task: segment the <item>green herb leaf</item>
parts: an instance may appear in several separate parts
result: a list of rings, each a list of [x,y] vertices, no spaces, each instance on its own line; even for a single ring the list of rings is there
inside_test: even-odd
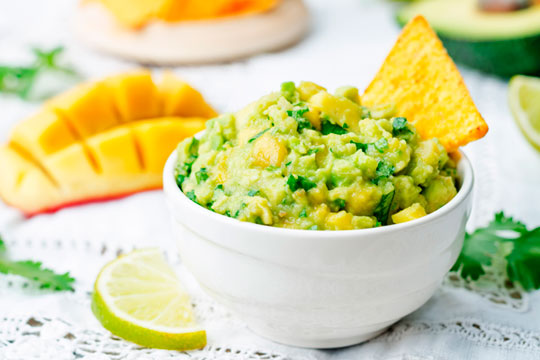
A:
[[[374,148],[380,153],[383,153],[389,147],[388,142],[385,138],[382,138],[373,143]]]
[[[42,267],[42,263],[30,260],[18,261],[14,261],[7,259],[5,255],[6,247],[2,238],[0,236],[0,273],[18,275],[37,282],[41,289],[51,289],[57,291],[72,291],[74,290],[73,286],[74,278],[71,277],[69,273],[58,274],[49,269]]]
[[[381,224],[387,225],[388,221],[389,213],[392,202],[395,194],[395,189],[387,193],[383,194],[381,200],[374,210],[374,215]]]
[[[209,176],[206,168],[204,167],[195,173],[195,178],[196,176],[197,183],[199,183],[203,182],[207,180]]]
[[[451,271],[457,271],[465,280],[476,280],[485,273],[485,268],[493,264],[493,260],[497,257],[504,256],[507,265],[506,272],[509,280],[519,283],[526,290],[540,289],[540,227],[530,230],[522,223],[506,216],[500,211],[486,227],[478,228],[472,233],[466,233],[463,248]],[[504,248],[511,248],[510,252],[501,255]]]
[[[264,225],[264,223],[260,217],[256,217],[255,219],[255,223],[257,224]]]
[[[308,150],[306,154],[307,155],[315,154],[319,152],[319,148],[312,148]]]
[[[393,119],[392,127],[393,126],[392,132],[393,136],[404,135],[413,133],[407,126],[407,119],[403,117],[397,117]]]
[[[369,144],[362,143],[353,141],[351,139],[350,143],[354,144],[356,147],[357,151],[359,150],[363,150],[361,151],[366,152]]]
[[[248,143],[250,143],[254,141],[260,137],[265,133],[271,129],[272,128],[268,128],[258,133],[254,136],[248,140]]]
[[[294,175],[289,175],[288,179],[287,180],[287,184],[292,192],[294,192],[297,190],[301,188],[307,191],[317,186],[316,183],[300,175],[295,178]]]
[[[300,212],[299,217],[302,218],[306,218],[307,216],[307,212],[305,208]]]
[[[287,115],[297,120],[302,119],[304,114],[309,111],[309,108],[305,107],[306,108],[302,108],[294,110],[287,110]]]
[[[188,192],[187,191],[186,195],[190,200],[198,204],[197,198],[196,197],[195,192],[196,191],[192,190]]]
[[[220,190],[224,190],[224,188],[223,184],[219,184],[215,187],[214,191]]]
[[[322,122],[321,127],[321,132],[323,135],[327,135],[332,133],[335,134],[342,135],[348,133],[348,131],[342,127],[329,121],[328,119],[324,119]]]
[[[379,184],[381,180],[389,178],[393,174],[395,170],[394,166],[389,164],[384,161],[380,161],[377,166],[376,171],[376,176],[373,180],[374,185],[375,184]]]
[[[248,192],[248,196],[252,197],[258,195],[259,195],[260,191],[258,190],[249,190]]]
[[[343,199],[337,199],[332,202],[338,207],[339,211],[340,210],[344,209],[346,205],[346,201]]]

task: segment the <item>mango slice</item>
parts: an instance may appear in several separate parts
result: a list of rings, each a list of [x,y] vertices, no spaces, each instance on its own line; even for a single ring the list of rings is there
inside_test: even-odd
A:
[[[206,102],[200,93],[184,82],[167,73],[165,89],[154,83],[149,72],[143,70],[118,75],[96,82],[81,85],[47,102],[40,111],[16,125],[7,144],[0,147],[0,199],[30,215],[56,210],[69,205],[122,196],[144,190],[160,188],[164,163],[179,141],[202,130],[207,119],[217,113]],[[165,115],[165,104],[169,104],[169,114]]]
[[[121,25],[131,28],[139,28],[154,20],[160,20],[171,22],[190,20],[212,19],[230,16],[258,13],[270,10],[278,4],[280,0],[213,0],[209,1],[193,0],[90,0],[101,2],[117,20]]]

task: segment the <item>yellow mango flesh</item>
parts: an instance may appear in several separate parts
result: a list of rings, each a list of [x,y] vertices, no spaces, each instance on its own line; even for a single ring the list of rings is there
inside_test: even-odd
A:
[[[260,166],[265,168],[269,166],[280,166],[282,162],[287,155],[287,150],[285,146],[278,140],[270,135],[265,134],[256,140],[254,145],[252,149],[252,156],[254,165]]]
[[[392,215],[392,221],[397,224],[397,223],[401,223],[409,221],[420,218],[427,215],[423,206],[418,203],[416,203]]]
[[[27,149],[34,157],[41,159],[48,155],[64,148],[75,142],[76,138],[64,120],[57,114],[51,111],[41,111],[35,115],[16,125],[12,131],[11,136],[11,142],[16,144],[23,148]]]
[[[102,131],[106,130],[119,124],[114,108],[110,88],[100,81],[96,83],[89,83],[80,85],[73,89],[49,101],[46,106],[56,112],[59,116],[63,116],[67,123],[71,125],[73,131],[77,136],[84,137],[90,136]]]
[[[34,214],[63,207],[67,205],[120,196],[142,190],[161,187],[163,165],[170,154],[181,140],[202,130],[209,114],[216,114],[196,90],[187,85],[181,93],[175,93],[175,113],[193,113],[195,117],[164,116],[162,93],[154,83],[148,72],[143,71],[116,76],[95,83],[82,85],[48,102],[42,110],[15,126],[7,145],[0,147],[0,197],[7,203],[22,210],[25,214]],[[192,104],[181,97],[185,94],[192,100],[194,92],[199,100]]]
[[[116,19],[121,25],[132,28],[138,28],[153,20],[162,20],[170,22],[207,19],[217,18],[227,16],[242,15],[266,11],[275,6],[279,0],[214,0],[210,1],[192,0],[94,0],[102,3]]]
[[[120,117],[123,122],[128,122],[140,119],[152,118],[160,116],[161,108],[160,99],[158,90],[152,79],[150,72],[145,71],[119,75],[111,78],[107,81],[112,90],[115,104]]]
[[[217,114],[210,105],[208,105],[200,93],[185,82],[177,78],[172,73],[168,72],[164,74],[160,89],[163,101],[163,116],[195,117],[199,116],[202,117],[211,118],[217,116]]]

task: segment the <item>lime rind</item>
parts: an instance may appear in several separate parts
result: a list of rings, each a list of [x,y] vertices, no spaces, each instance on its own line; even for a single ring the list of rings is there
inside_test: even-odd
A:
[[[536,149],[540,151],[540,78],[518,75],[511,78],[509,85],[509,104],[515,120],[525,137]]]
[[[206,332],[195,323],[188,296],[170,268],[166,263],[158,249],[149,249],[147,250],[138,250],[117,259],[105,266],[97,277],[92,298],[92,310],[96,317],[107,330],[124,339],[146,347],[173,350],[187,350],[200,349],[206,345]],[[146,282],[137,278],[137,273],[132,280],[122,274],[121,278],[115,279],[113,271],[127,264],[130,266],[137,265],[142,262],[140,269],[144,269],[143,274],[151,273],[170,289],[150,293],[145,290],[138,294],[137,285]],[[128,280],[132,283],[133,289],[132,294],[113,296],[109,293],[110,286],[115,285],[115,281],[123,282]],[[135,299],[133,304],[139,318],[117,306],[118,299],[127,299]],[[150,311],[154,316],[150,319],[140,319],[146,304],[159,307]],[[166,296],[162,305],[155,299],[161,296]],[[156,267],[144,263],[147,259],[151,261]],[[171,321],[176,322],[175,326],[167,326],[162,324],[170,325]]]

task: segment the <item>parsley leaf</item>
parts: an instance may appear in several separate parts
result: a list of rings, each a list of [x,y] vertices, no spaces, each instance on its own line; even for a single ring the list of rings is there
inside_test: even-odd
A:
[[[302,108],[294,110],[287,110],[287,115],[297,120],[303,118],[303,114],[304,114],[309,111],[309,108],[305,107],[306,108]]]
[[[259,195],[260,191],[258,190],[249,190],[248,192],[248,196],[253,197],[257,195]]]
[[[308,150],[306,154],[306,155],[310,155],[318,153],[320,149],[318,148],[312,148]]]
[[[321,127],[321,132],[323,135],[327,135],[332,133],[335,134],[342,135],[348,133],[348,131],[342,127],[329,121],[328,119],[324,119],[322,122]]]
[[[307,212],[305,208],[300,212],[299,217],[302,218],[306,218],[307,216]]]
[[[390,165],[384,161],[380,161],[377,166],[376,171],[376,176],[373,180],[372,182],[377,185],[383,179],[389,178],[394,173],[395,169],[394,165]]]
[[[62,291],[66,290],[70,291],[74,290],[73,286],[74,278],[71,277],[69,273],[58,274],[49,269],[43,267],[41,262],[28,260],[18,261],[14,261],[7,259],[5,255],[6,247],[4,242],[0,237],[0,273],[18,275],[37,282],[41,289],[51,289],[57,291]]]
[[[486,227],[478,228],[472,233],[466,233],[463,248],[451,271],[457,271],[465,280],[476,280],[485,273],[485,268],[493,264],[496,257],[503,257],[506,262],[506,272],[509,280],[518,283],[526,290],[540,289],[540,227],[530,230],[522,223],[506,216],[500,211]],[[503,254],[500,250],[507,247],[511,249]]]
[[[265,133],[271,129],[272,128],[268,128],[258,133],[254,136],[248,140],[248,143],[250,143],[254,141],[260,137]]]
[[[404,135],[413,133],[407,126],[407,119],[403,117],[397,117],[393,119],[392,127],[392,132],[393,136]]]
[[[395,191],[393,188],[390,192],[383,194],[379,203],[376,207],[374,211],[374,215],[381,224],[386,225],[387,223],[391,205],[395,195]]]
[[[380,153],[382,153],[389,147],[388,142],[385,138],[382,138],[373,143],[374,148]]]
[[[192,190],[188,192],[187,191],[186,195],[190,200],[198,204],[198,203],[194,190]]]
[[[352,140],[349,142],[353,144],[356,146],[357,151],[359,150],[363,150],[361,151],[366,152],[369,144],[364,143],[356,142]]]
[[[316,183],[300,175],[295,178],[295,176],[290,174],[287,180],[287,184],[292,192],[294,192],[299,189],[303,189],[307,191],[317,186]]]
[[[204,167],[195,173],[195,174],[197,181],[198,184],[207,180],[209,176],[206,168]]]
[[[344,209],[346,205],[346,201],[343,199],[337,199],[332,202],[337,206],[339,210]]]

